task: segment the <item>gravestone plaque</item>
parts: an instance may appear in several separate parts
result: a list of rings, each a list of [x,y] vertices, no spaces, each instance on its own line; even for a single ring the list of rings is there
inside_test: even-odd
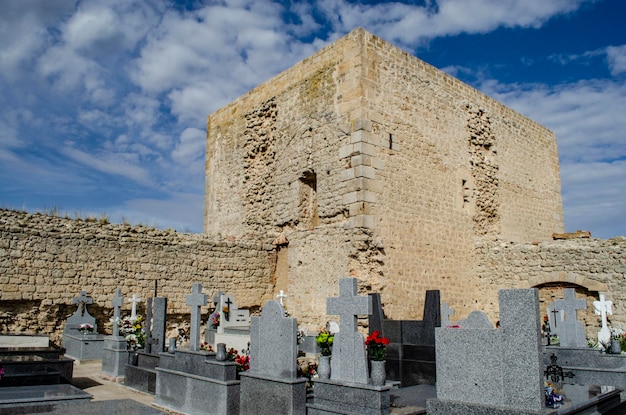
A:
[[[341,278],[339,282],[339,297],[327,298],[327,314],[340,316],[340,331],[334,337],[332,356],[332,362],[331,379],[341,381],[367,384],[369,380],[368,369],[363,335],[358,332],[357,321],[357,315],[372,315],[372,299],[368,296],[357,296],[357,280],[353,278]]]
[[[581,322],[577,320],[577,310],[585,310],[587,306],[585,299],[576,299],[575,289],[571,288],[567,288],[563,290],[564,299],[554,301],[551,305],[551,309],[557,311],[562,311],[562,321],[558,321],[558,317],[554,321],[557,325],[556,329],[559,336],[560,346],[565,347],[587,347],[584,326]]]

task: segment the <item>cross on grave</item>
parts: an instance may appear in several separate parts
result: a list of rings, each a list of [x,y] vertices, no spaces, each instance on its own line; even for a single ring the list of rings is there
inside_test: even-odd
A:
[[[571,288],[567,288],[563,290],[563,299],[554,301],[551,305],[552,310],[558,311],[562,311],[560,324],[557,330],[561,347],[586,347],[586,340],[583,323],[577,320],[576,310],[584,310],[588,307],[585,299],[576,299],[575,289]],[[555,330],[558,318],[556,314],[554,316]]]
[[[601,319],[602,323],[601,329],[598,333],[598,341],[601,343],[608,343],[610,339],[610,330],[608,327],[607,318],[607,314],[612,315],[612,301],[606,300],[604,294],[599,294],[599,301],[593,301],[595,315],[601,315]]]
[[[123,305],[124,302],[122,297],[120,288],[116,288],[115,295],[112,300],[112,305],[114,309],[113,331],[112,336],[119,336],[120,309]]]
[[[561,314],[561,310],[555,309],[554,308],[549,311],[553,314],[554,329],[557,329],[557,323],[559,319],[559,315]]]
[[[575,289],[563,289],[563,300],[558,300],[554,301],[553,306],[553,312],[563,310],[564,314],[563,319],[566,321],[571,321],[576,320],[576,310],[584,310],[587,308],[586,304],[586,300],[582,299],[576,299],[575,293]]]
[[[340,331],[335,335],[333,345],[333,368],[331,372],[331,379],[342,381],[368,384],[367,360],[366,356],[363,336],[358,332],[357,321],[357,315],[372,315],[372,301],[370,296],[357,296],[357,280],[353,278],[341,278],[339,282],[339,297],[327,298],[327,314],[340,316]]]
[[[449,326],[451,325],[450,316],[454,314],[454,310],[450,308],[448,303],[444,302],[442,305],[441,310],[441,326],[444,327]]]
[[[202,284],[198,283],[194,283],[192,287],[192,293],[186,296],[186,304],[191,306],[191,315],[190,338],[190,344],[189,351],[198,351],[200,343],[201,307],[207,304],[207,298],[206,294],[202,294]]]
[[[275,296],[278,298],[281,305],[284,305],[284,299],[288,297],[287,296],[286,293],[285,295],[283,290],[280,290],[279,294]]]
[[[86,311],[86,305],[88,305],[93,304],[93,300],[91,297],[87,296],[86,291],[80,291],[79,297],[77,297],[73,298],[73,304],[78,304],[78,307],[80,311],[80,315],[83,317]]]
[[[597,315],[601,315],[601,327],[603,328],[607,327],[607,314],[612,316],[612,301],[605,300],[604,294],[599,294],[599,301],[595,301],[593,302],[595,314]]]
[[[227,309],[225,312],[223,309],[225,320],[228,321],[229,321],[230,308],[232,304],[230,297],[227,297],[227,299],[225,302]]]
[[[212,299],[212,301],[215,307],[217,307],[219,304],[221,297],[225,294],[221,291],[218,291]]]
[[[137,301],[138,303],[141,299],[135,294],[134,293],[131,299],[132,306],[131,311],[131,317],[130,315],[131,320],[135,320],[137,318],[136,307]]]

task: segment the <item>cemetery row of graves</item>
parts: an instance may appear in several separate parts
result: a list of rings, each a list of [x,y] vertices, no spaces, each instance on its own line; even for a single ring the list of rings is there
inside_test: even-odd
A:
[[[185,301],[189,309],[189,331],[168,338],[167,298],[157,296],[143,300],[134,295],[126,300],[118,288],[110,299],[112,335],[101,334],[95,318],[88,313],[93,300],[84,290],[73,300],[77,311],[66,320],[61,348],[50,344],[45,336],[3,335],[0,351],[0,413],[36,413],[237,414],[540,414],[617,413],[626,405],[623,392],[626,386],[626,353],[621,354],[624,332],[608,323],[613,305],[601,295],[592,305],[601,325],[596,339],[586,339],[583,323],[577,319],[577,311],[587,309],[587,300],[577,299],[574,289],[563,289],[563,296],[541,311],[537,289],[500,290],[499,297],[499,321],[494,325],[482,311],[474,311],[464,318],[457,318],[436,289],[425,293],[423,320],[387,320],[379,294],[358,295],[356,278],[339,279],[339,296],[326,298],[327,320],[319,332],[305,333],[287,311],[289,296],[281,291],[276,300],[266,302],[258,315],[251,316],[248,310],[238,308],[235,297],[224,293],[204,293],[201,284],[194,284]],[[94,402],[89,394],[72,385],[74,364],[101,360],[101,379],[154,396],[152,406],[124,399]],[[145,301],[145,315],[137,314],[137,303]],[[201,317],[207,308],[211,311],[205,322]]]

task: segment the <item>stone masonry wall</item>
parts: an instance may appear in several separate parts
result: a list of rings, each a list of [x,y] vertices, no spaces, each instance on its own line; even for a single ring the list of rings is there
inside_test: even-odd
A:
[[[76,310],[71,300],[83,289],[93,298],[94,304],[88,308],[97,320],[100,332],[110,332],[111,300],[116,287],[120,287],[127,303],[123,308],[129,315],[130,305],[127,300],[133,294],[137,294],[143,299],[154,295],[155,280],[159,295],[168,297],[168,312],[172,319],[188,320],[189,307],[185,305],[185,296],[191,292],[191,283],[203,283],[203,291],[211,296],[218,290],[234,294],[240,307],[258,307],[272,295],[274,254],[272,246],[254,242],[239,241],[235,244],[222,238],[160,230],[141,226],[115,225],[4,210],[0,210],[0,331],[33,331],[50,335],[52,340],[60,344],[60,337],[66,318]]]
[[[454,302],[467,311],[474,305],[463,301],[476,293],[474,246],[477,240],[543,241],[563,229],[558,159],[555,134],[470,87],[362,29],[356,30],[208,116],[205,233],[267,241],[282,241],[288,265],[276,279],[287,281],[293,315],[316,314],[319,307],[300,297],[317,285],[319,300],[335,293],[337,279],[348,274],[359,278],[362,288],[380,291],[388,318],[420,318],[425,290],[441,288],[443,301]]]
[[[472,271],[475,263],[473,246],[476,240],[500,239],[525,242],[549,240],[553,232],[562,232],[563,226],[558,157],[555,137],[552,132],[459,81],[373,35],[363,31],[350,34],[361,41],[360,79],[362,99],[358,115],[349,144],[340,148],[340,154],[358,182],[360,199],[349,203],[350,221],[372,229],[384,256],[380,283],[385,312],[395,318],[420,318],[422,311],[422,301],[427,289],[441,289],[444,301],[459,303],[461,310],[470,311],[474,305],[465,301],[477,287]]]
[[[626,329],[626,238],[618,237],[606,240],[596,239],[577,239],[550,241],[531,244],[513,243],[501,241],[479,244],[477,248],[478,265],[475,271],[478,283],[476,300],[479,308],[487,310],[495,322],[498,318],[497,301],[497,290],[503,288],[522,288],[537,287],[540,291],[541,309],[543,313],[552,301],[562,298],[562,288],[575,288],[577,298],[587,298],[587,311],[578,313],[578,319],[584,321],[587,328],[587,336],[596,338],[600,323],[600,316],[594,315],[593,301],[598,299],[598,293],[604,293],[607,300],[613,301],[613,316],[609,317],[612,323]],[[465,316],[456,314],[455,318],[459,319]]]

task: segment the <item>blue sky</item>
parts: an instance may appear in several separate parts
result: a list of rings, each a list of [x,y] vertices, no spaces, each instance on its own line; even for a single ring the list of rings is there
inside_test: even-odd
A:
[[[57,211],[70,217],[107,216],[110,220],[202,233],[206,120],[207,115],[357,27],[362,27],[471,85],[553,130],[558,138],[566,231],[590,230],[593,236],[605,238],[626,234],[626,36],[623,20],[626,15],[626,1],[617,0],[440,0],[384,2],[345,0],[294,1],[240,0],[214,1],[118,0],[17,0],[0,2],[0,207],[32,211]]]

